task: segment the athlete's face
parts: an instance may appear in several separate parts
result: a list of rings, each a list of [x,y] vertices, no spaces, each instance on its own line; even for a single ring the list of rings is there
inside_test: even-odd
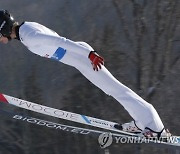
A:
[[[6,44],[8,43],[8,38],[3,36],[0,36],[0,42]]]

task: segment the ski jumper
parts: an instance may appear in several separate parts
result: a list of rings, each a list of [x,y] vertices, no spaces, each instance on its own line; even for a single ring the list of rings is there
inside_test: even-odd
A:
[[[87,79],[103,91],[108,95],[109,95],[116,99],[128,112],[135,121],[136,125],[143,130],[147,127],[154,131],[159,132],[164,128],[164,126],[157,112],[153,106],[144,100],[134,92],[130,89],[118,81],[104,66],[98,71],[94,71],[92,67],[91,62],[88,58],[89,53],[95,50],[91,46],[84,42],[75,42],[60,36],[55,32],[48,28],[44,26],[34,22],[25,22],[16,29],[17,37],[30,51],[34,53],[43,57],[54,59],[63,63],[74,67],[80,71]]]

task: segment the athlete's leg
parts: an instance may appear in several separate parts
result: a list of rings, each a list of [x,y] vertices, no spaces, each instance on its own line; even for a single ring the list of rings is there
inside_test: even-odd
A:
[[[70,65],[76,68],[90,81],[95,85],[98,87],[107,94],[115,98],[129,113],[135,121],[138,127],[142,129],[142,130],[146,127],[147,127],[155,131],[161,131],[164,127],[162,122],[158,114],[152,105],[148,103],[130,89],[121,83],[114,77],[112,75],[103,65],[102,69],[98,71],[94,71],[91,64],[89,59],[79,55],[67,51],[67,52],[60,62]],[[85,46],[86,46],[92,50],[93,50],[89,45],[85,43],[80,43]]]

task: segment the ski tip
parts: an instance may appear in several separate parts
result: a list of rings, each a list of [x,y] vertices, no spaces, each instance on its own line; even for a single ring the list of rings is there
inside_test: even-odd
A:
[[[0,93],[0,102],[7,103],[8,103],[8,102],[4,95]]]

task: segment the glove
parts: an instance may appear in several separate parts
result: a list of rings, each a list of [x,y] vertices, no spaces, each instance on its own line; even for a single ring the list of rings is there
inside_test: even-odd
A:
[[[104,65],[104,59],[100,56],[94,51],[91,51],[88,58],[89,58],[93,67],[94,72],[95,71],[99,71],[97,70],[101,69],[101,65]]]

